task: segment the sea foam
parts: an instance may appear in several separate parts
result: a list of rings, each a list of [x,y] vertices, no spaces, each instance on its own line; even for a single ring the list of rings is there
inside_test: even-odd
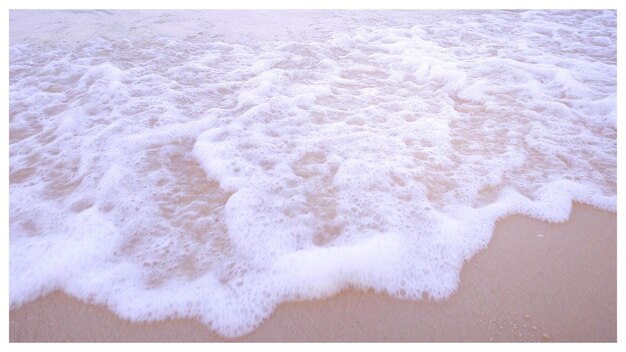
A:
[[[194,317],[225,336],[238,336],[254,330],[282,301],[325,298],[347,288],[370,289],[404,299],[445,299],[457,289],[461,265],[489,243],[496,220],[516,213],[554,222],[566,221],[574,201],[616,211],[616,15],[614,11],[481,11],[184,12],[11,12],[10,58],[10,306],[17,307],[58,288],[79,298],[106,305],[124,319],[153,321],[170,317]],[[36,34],[25,25],[27,17],[48,24],[60,37]]]

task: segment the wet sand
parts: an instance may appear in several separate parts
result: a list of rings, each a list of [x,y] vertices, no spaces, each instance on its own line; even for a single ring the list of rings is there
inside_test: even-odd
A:
[[[84,303],[59,291],[10,311],[10,342],[45,341],[237,341],[245,342],[279,341],[325,341],[350,342],[398,341],[415,342],[438,341],[454,342],[459,341],[561,342],[565,341],[616,342],[616,214],[576,204],[569,221],[561,224],[551,224],[520,216],[513,216],[499,221],[490,245],[473,257],[462,269],[459,290],[447,300],[439,302],[425,301],[416,302],[396,300],[383,294],[350,290],[325,300],[288,303],[280,305],[269,319],[251,334],[233,340],[224,338],[212,332],[205,326],[193,320],[170,320],[154,323],[133,323],[120,319],[103,306]]]

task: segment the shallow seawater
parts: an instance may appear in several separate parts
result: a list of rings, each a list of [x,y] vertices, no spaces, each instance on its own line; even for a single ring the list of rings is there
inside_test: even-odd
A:
[[[106,305],[122,317],[135,320],[154,320],[169,317],[195,317],[226,337],[249,333],[283,301],[326,297],[349,287],[374,290],[407,299],[444,299],[455,291],[463,262],[489,243],[496,220],[515,213],[555,222],[567,220],[573,200],[615,212],[616,208],[616,12],[608,11],[11,11],[9,118],[10,244],[10,305],[16,307],[56,289]]]

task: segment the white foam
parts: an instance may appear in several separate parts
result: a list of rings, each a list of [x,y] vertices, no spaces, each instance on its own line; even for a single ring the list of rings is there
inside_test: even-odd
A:
[[[514,213],[549,221],[566,221],[574,201],[616,211],[616,32],[614,11],[370,12],[227,12],[156,12],[150,17],[141,12],[81,13],[63,17],[62,13],[12,11],[11,16],[10,83],[10,305],[16,307],[55,289],[107,306],[124,318],[150,321],[172,317],[195,317],[223,335],[238,336],[251,331],[283,301],[326,297],[349,287],[374,290],[407,299],[444,299],[455,291],[463,263],[488,244],[496,220]],[[25,17],[45,21],[67,35],[63,45],[47,36],[34,36],[23,24]],[[93,28],[109,28],[101,38]],[[79,23],[91,23],[77,34]],[[139,22],[144,31],[129,30]]]

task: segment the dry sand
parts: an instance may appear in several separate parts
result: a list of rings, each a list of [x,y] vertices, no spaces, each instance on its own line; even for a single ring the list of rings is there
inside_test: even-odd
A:
[[[280,306],[269,319],[251,334],[235,340],[227,340],[211,332],[206,326],[191,320],[172,320],[154,323],[133,323],[119,319],[104,307],[85,303],[57,292],[10,311],[10,341],[222,341],[409,341],[414,342],[437,341],[543,341],[547,342],[574,341],[616,341],[616,214],[581,205],[574,205],[570,221],[560,224],[551,224],[515,215],[498,222],[494,236],[488,247],[473,258],[463,267],[459,290],[447,300],[439,302],[421,302],[402,301],[371,292],[346,291],[327,300],[288,303]]]

